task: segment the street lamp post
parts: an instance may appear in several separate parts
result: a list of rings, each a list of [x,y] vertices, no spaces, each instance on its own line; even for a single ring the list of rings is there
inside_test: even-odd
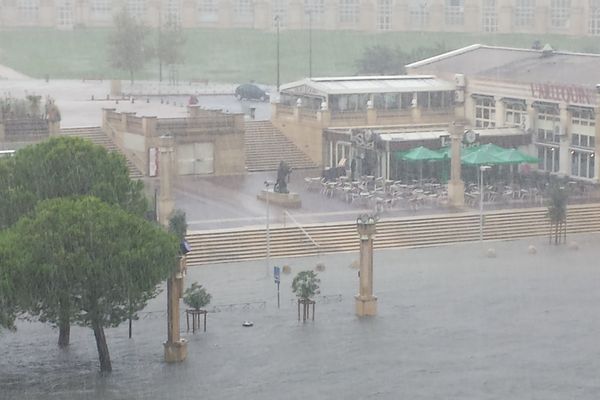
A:
[[[277,93],[279,93],[280,83],[280,16],[276,15],[274,18],[276,22],[276,30],[277,38],[276,43],[277,43],[276,47],[277,69]]]
[[[312,78],[312,10],[308,10],[307,12],[309,20],[309,79]]]
[[[484,192],[484,188],[483,184],[484,182],[483,178],[484,176],[484,172],[490,169],[491,167],[492,166],[481,165],[480,168],[480,220],[479,239],[481,243],[483,240],[483,212]]]
[[[266,276],[269,277],[270,265],[270,214],[269,189],[271,182],[265,181],[264,183],[266,190],[265,196],[266,200]]]

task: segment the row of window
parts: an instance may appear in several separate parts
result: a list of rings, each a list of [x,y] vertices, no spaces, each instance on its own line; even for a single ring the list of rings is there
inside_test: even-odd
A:
[[[580,151],[573,149],[570,152],[571,165],[570,166],[570,175],[583,178],[593,179],[595,176],[595,153],[586,151]],[[555,173],[560,172],[560,163],[559,148],[555,146],[542,146],[538,146],[538,168],[543,171]]]
[[[496,102],[493,97],[483,96],[475,98],[475,117],[474,119],[476,127],[491,128],[496,126]],[[527,115],[525,100],[521,101],[509,101],[505,103],[505,107],[504,126],[524,126],[526,121]],[[569,108],[569,113],[572,126],[591,127],[595,127],[595,111],[591,108],[577,107]],[[557,105],[550,103],[538,105],[537,112],[537,117],[538,121],[548,121],[555,125],[560,121],[559,109]]]
[[[512,17],[515,28],[534,28],[536,21],[536,0],[515,0]],[[559,30],[568,29],[570,24],[571,10],[571,0],[550,0],[550,27]],[[429,22],[431,2],[426,0],[407,0],[412,28],[424,28]],[[356,25],[360,19],[360,0],[336,0],[338,4],[338,21],[349,26]],[[498,28],[498,0],[482,0],[481,9],[481,24],[483,32],[496,32]],[[392,18],[395,0],[375,0],[376,10],[375,21],[377,30],[392,30]],[[444,21],[447,26],[461,26],[465,25],[464,0],[445,0]],[[254,0],[232,0],[233,17],[236,22],[252,22],[254,18]],[[219,0],[196,0],[200,22],[217,22],[219,17]],[[17,0],[17,10],[22,21],[34,22],[38,19],[40,0]],[[89,7],[92,18],[99,19],[110,19],[114,4],[112,0],[89,0]],[[600,0],[588,0],[588,33],[600,36]],[[304,11],[315,25],[322,21],[325,10],[325,0],[304,0]],[[285,27],[287,23],[287,16],[290,0],[271,0],[272,14],[279,16],[279,27]],[[144,19],[148,0],[126,0],[125,5],[129,13],[136,18]],[[164,0],[163,5],[163,13],[180,20],[182,0]],[[73,1],[65,0],[56,0],[55,4],[59,14],[67,12],[72,14]]]

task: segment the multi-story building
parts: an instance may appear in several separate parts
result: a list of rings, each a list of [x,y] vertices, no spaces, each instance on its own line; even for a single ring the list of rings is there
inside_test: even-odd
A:
[[[169,18],[175,19],[184,27],[249,28],[264,30],[274,29],[277,23],[283,29],[304,29],[308,28],[332,30],[341,29],[368,31],[418,31],[559,34],[578,35],[600,35],[600,0],[2,0],[0,4],[0,22],[2,27],[40,26],[46,27],[71,28],[77,26],[110,26],[114,13],[124,8],[132,15],[152,27]]]
[[[595,162],[595,156],[600,150],[600,55],[562,52],[554,51],[548,45],[542,51],[474,45],[411,64],[406,67],[410,74],[431,73],[442,79],[455,79],[457,106],[462,103],[463,110],[459,112],[473,129],[507,128],[514,127],[522,129],[531,137],[531,153],[539,158],[538,170],[597,183],[600,176],[600,163]]]

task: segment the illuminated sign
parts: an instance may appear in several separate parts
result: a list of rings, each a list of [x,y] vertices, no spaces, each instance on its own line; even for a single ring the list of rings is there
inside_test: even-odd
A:
[[[575,85],[540,83],[530,83],[532,97],[540,99],[548,100],[563,101],[567,103],[595,104],[595,91],[592,89],[576,85]]]

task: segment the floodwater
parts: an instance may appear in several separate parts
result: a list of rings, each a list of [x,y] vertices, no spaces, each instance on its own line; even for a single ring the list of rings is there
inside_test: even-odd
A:
[[[127,324],[106,331],[114,369],[110,376],[100,375],[92,330],[81,328],[72,329],[72,345],[65,351],[56,348],[57,332],[44,324],[21,322],[16,333],[0,334],[0,399],[9,399],[344,399],[600,399],[600,318],[600,280],[598,235],[572,235],[568,240],[578,242],[579,250],[548,245],[546,238],[508,242],[486,242],[430,248],[376,251],[374,292],[378,296],[379,316],[361,319],[354,316],[354,298],[358,285],[357,271],[349,266],[358,256],[354,253],[271,261],[271,266],[289,264],[294,273],[282,276],[280,309],[276,309],[276,288],[263,261],[221,264],[190,269],[185,285],[197,280],[208,289],[221,312],[209,313],[207,333],[185,333],[185,320],[181,327],[189,342],[189,358],[181,364],[167,365],[162,360],[162,342],[166,337],[164,292],[150,303],[139,321],[134,322],[134,339],[127,339]],[[298,323],[290,287],[292,276],[300,270],[312,268],[320,261],[327,267],[320,275],[322,296],[317,303],[315,322]],[[483,249],[496,248],[497,258],[485,258]],[[539,253],[528,255],[527,246],[533,242]],[[253,328],[241,327],[244,320],[254,321]]]

